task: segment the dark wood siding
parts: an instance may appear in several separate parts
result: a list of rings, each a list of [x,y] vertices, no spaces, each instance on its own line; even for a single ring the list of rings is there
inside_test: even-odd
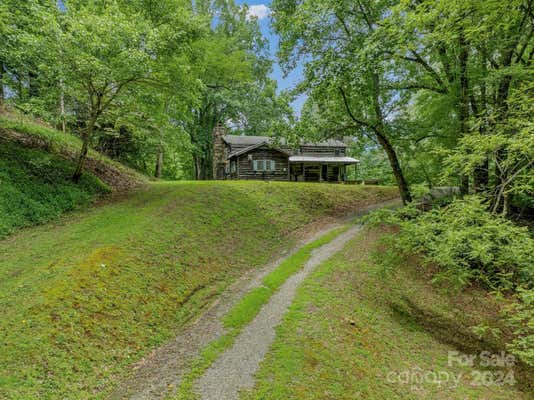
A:
[[[251,151],[245,154],[238,156],[238,164],[237,169],[238,175],[238,179],[276,180],[285,181],[289,179],[289,173],[288,156],[281,152],[273,149],[259,148]],[[275,170],[262,172],[253,170],[253,160],[271,160],[275,161]]]
[[[300,147],[300,155],[308,155],[331,156],[345,156],[345,148],[343,147],[316,146],[306,146],[304,145]]]

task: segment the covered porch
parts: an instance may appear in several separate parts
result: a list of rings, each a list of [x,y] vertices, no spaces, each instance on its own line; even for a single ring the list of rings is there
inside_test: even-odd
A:
[[[289,159],[290,181],[315,182],[344,182],[347,178],[348,168],[353,165],[356,166],[359,161],[350,157],[321,157],[299,156],[291,156]]]

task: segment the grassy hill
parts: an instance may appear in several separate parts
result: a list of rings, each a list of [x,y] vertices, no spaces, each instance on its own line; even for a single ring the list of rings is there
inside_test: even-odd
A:
[[[58,216],[64,212],[88,205],[96,199],[109,192],[132,188],[146,179],[134,171],[94,151],[90,153],[87,165],[88,171],[77,186],[70,179],[74,169],[74,161],[81,146],[80,140],[72,135],[67,135],[33,121],[20,121],[15,115],[0,114],[0,238],[20,228],[46,222]]]
[[[242,394],[241,400],[356,399],[470,399],[477,400],[532,399],[534,392],[534,370],[516,361],[510,365],[488,363],[489,355],[499,355],[506,347],[497,337],[481,338],[471,329],[475,325],[496,322],[502,305],[480,287],[470,287],[458,292],[441,290],[432,283],[432,271],[417,256],[393,260],[396,266],[386,272],[378,260],[385,257],[384,245],[378,242],[385,229],[364,230],[339,253],[318,268],[299,289],[296,298],[277,331],[277,336],[258,373],[255,388]],[[467,355],[475,363],[469,366]],[[461,363],[460,354],[466,355]]]
[[[24,230],[0,241],[0,335],[2,346],[0,354],[0,398],[13,399],[102,398],[113,385],[116,376],[124,373],[126,367],[166,340],[237,277],[263,264],[282,250],[294,245],[300,231],[327,217],[398,196],[396,189],[385,187],[249,182],[179,182],[148,184],[127,194],[117,195],[113,202],[86,210],[69,213],[51,223]]]

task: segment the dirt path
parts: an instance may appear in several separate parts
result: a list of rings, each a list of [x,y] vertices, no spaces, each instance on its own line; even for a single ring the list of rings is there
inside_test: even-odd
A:
[[[377,208],[397,205],[399,201],[394,200],[367,207],[330,223],[324,225],[318,230],[309,230],[302,241],[293,251],[282,254],[280,258],[270,263],[260,270],[255,270],[242,277],[221,294],[217,300],[195,321],[184,328],[173,340],[156,350],[134,365],[132,375],[107,397],[111,400],[127,399],[134,400],[153,400],[164,399],[173,393],[192,362],[203,348],[212,341],[218,339],[226,333],[221,320],[224,315],[251,289],[260,286],[263,278],[303,245],[312,241],[334,229],[344,224],[352,218]],[[336,247],[329,247],[322,252],[323,246],[315,252],[324,256],[332,255]],[[342,235],[343,239],[350,233],[355,234],[354,228]],[[197,389],[206,390],[210,384],[206,383],[202,388],[198,385]],[[282,300],[283,295],[280,299],[276,293],[269,304],[277,299]],[[205,397],[221,400],[225,397]],[[316,258],[316,253],[309,262]],[[258,336],[265,334],[261,331]],[[207,372],[212,375],[211,369]],[[256,318],[260,318],[261,312]],[[212,380],[213,385],[217,382]]]
[[[232,348],[226,351],[206,372],[198,381],[195,388],[204,400],[237,400],[241,389],[254,386],[254,375],[275,337],[275,328],[281,321],[292,302],[297,289],[302,282],[315,268],[340,250],[361,229],[361,225],[356,225],[330,242],[313,251],[312,256],[302,269],[288,279],[272,297],[256,317],[243,331],[237,338]]]

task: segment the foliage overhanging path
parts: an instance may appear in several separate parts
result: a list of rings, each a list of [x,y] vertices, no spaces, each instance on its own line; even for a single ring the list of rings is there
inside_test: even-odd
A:
[[[264,306],[254,320],[246,326],[236,340],[232,348],[225,352],[206,372],[198,381],[195,388],[202,396],[203,400],[213,400],[237,399],[241,389],[254,386],[254,375],[275,337],[275,329],[290,306],[298,287],[307,276],[320,264],[342,249],[345,244],[361,229],[361,225],[355,225],[329,242],[314,250],[311,257],[306,263],[302,269],[290,277],[271,298],[269,302]]]

